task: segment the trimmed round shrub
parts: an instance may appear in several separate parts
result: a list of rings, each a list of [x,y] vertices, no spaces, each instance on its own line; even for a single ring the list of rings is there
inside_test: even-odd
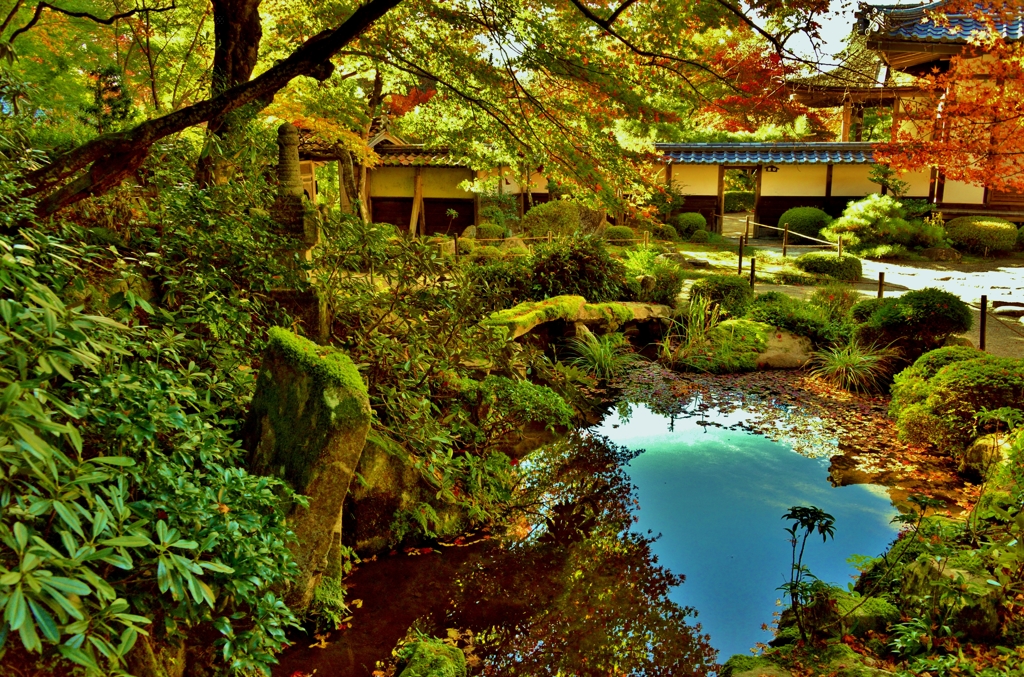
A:
[[[879,304],[866,322],[858,327],[858,335],[862,341],[884,345],[893,344],[901,350],[905,359],[912,360],[930,350],[940,347],[943,341],[951,335],[968,331],[974,321],[969,307],[954,294],[935,288],[928,288],[908,292],[890,302]]]
[[[967,216],[953,219],[945,224],[946,234],[954,245],[958,245],[971,251],[982,252],[986,249],[990,251],[1009,251],[1013,249],[1017,240],[1017,227],[1012,223],[1004,219],[988,216]]]
[[[861,301],[853,305],[851,309],[851,316],[855,322],[861,323],[866,322],[877,309],[881,306],[895,304],[898,300],[893,297],[880,299],[874,298]]]
[[[838,334],[837,326],[831,323],[826,313],[820,308],[803,301],[788,296],[779,292],[766,292],[757,296],[746,312],[744,317],[792,332],[798,335],[808,337],[817,345],[833,342]]]
[[[522,219],[523,232],[530,237],[544,237],[549,231],[556,235],[563,236],[573,234],[580,230],[582,223],[579,207],[575,203],[565,200],[552,200],[548,202],[538,204],[531,208]]]
[[[1024,226],[1021,226],[1017,233],[1016,246],[1018,250],[1024,250]]]
[[[882,245],[901,245],[908,248],[942,246],[946,236],[945,230],[938,224],[916,218],[919,211],[914,200],[900,200],[888,195],[871,194],[862,199],[848,204],[841,217],[834,220],[821,230],[821,237],[831,242],[837,242],[841,236],[850,250],[858,252]]]
[[[706,230],[707,222],[704,216],[698,212],[685,212],[674,216],[669,220],[670,224],[675,228],[680,237],[688,237],[697,231],[702,230]]]
[[[832,221],[831,216],[821,209],[814,207],[795,207],[788,210],[780,216],[777,226],[782,229],[788,222],[790,231],[812,237],[818,238],[820,231]],[[790,241],[794,244],[804,244],[808,242],[799,237]]]
[[[637,236],[631,228],[624,226],[611,226],[605,230],[603,237],[607,241],[612,244],[620,245],[624,246],[631,245]]]
[[[654,226],[652,233],[656,239],[673,241],[677,241],[680,239],[678,233],[674,227],[674,226],[667,224],[658,224]]]
[[[690,299],[703,298],[719,305],[721,309],[733,317],[741,317],[746,311],[753,299],[754,295],[753,291],[745,277],[729,275],[712,275],[694,282],[690,290]]]
[[[480,245],[475,248],[470,255],[471,259],[475,261],[494,261],[503,258],[503,253],[497,246],[489,245]]]
[[[476,306],[484,312],[490,313],[512,307],[523,302],[533,300],[532,264],[528,256],[515,256],[497,260],[483,259],[466,268],[469,280],[468,287],[472,292]]]
[[[503,239],[505,234],[505,227],[494,224],[485,223],[477,226],[476,231],[476,239],[491,240]]]
[[[458,241],[458,245],[459,253],[466,255],[471,254],[475,250],[477,246],[474,239],[470,238],[460,237]]]
[[[1020,410],[1024,409],[1024,360],[985,356],[979,358],[954,362],[943,367],[926,383],[926,397],[923,402],[909,406],[901,413],[897,421],[901,437],[912,442],[930,442],[945,450],[954,452],[964,449],[978,434],[977,416],[984,409],[991,410],[1006,407]],[[924,417],[928,425],[911,425],[912,420]]]
[[[841,280],[858,281],[862,278],[862,265],[860,260],[855,256],[844,254],[841,258],[838,254],[825,252],[811,252],[800,256],[793,262],[797,267],[806,272],[825,275]]]
[[[891,390],[892,398],[890,404],[889,413],[891,417],[898,418],[908,407],[925,402],[930,391],[926,383],[944,367],[955,362],[985,357],[984,353],[973,348],[961,346],[949,346],[930,351],[918,358],[911,366],[896,374]]]
[[[697,230],[690,235],[689,240],[692,243],[708,243],[710,240],[710,235],[708,231],[701,229],[702,230]]]

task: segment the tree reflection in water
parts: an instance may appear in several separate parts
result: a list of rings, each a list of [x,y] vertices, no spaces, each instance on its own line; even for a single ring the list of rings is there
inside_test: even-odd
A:
[[[696,613],[694,609],[681,607],[668,599],[669,590],[685,579],[659,566],[649,547],[653,538],[630,531],[637,507],[633,489],[621,467],[636,454],[614,447],[601,438],[581,433],[533,454],[524,464],[522,500],[512,521],[520,521],[522,540],[504,548],[495,548],[453,580],[454,598],[443,618],[419,627],[442,635],[446,627],[472,631],[475,655],[482,659],[482,675],[670,675],[677,677],[708,674],[714,669],[715,653],[698,624],[687,623]]]

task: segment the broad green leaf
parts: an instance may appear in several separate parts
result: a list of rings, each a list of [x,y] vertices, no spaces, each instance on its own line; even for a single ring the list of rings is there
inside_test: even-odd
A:
[[[120,536],[100,541],[100,545],[118,547],[141,547],[153,544],[148,538],[140,536]]]

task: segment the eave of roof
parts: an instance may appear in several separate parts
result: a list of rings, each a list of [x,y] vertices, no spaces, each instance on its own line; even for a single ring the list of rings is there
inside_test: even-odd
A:
[[[766,142],[762,143],[722,143],[656,144],[656,148],[669,163],[678,164],[755,165],[762,164],[873,164],[873,144],[868,142]]]
[[[941,10],[947,0],[915,5],[884,5],[874,6],[862,4],[859,15],[861,32],[868,37],[868,47],[877,48],[880,43],[892,48],[892,43],[942,43],[952,45],[965,45],[973,33],[989,33],[989,26],[967,14],[948,14],[948,25],[940,25],[930,15]],[[996,18],[993,22],[994,30],[1007,40],[1016,41],[1024,38],[1024,15],[1018,15],[1010,19]]]

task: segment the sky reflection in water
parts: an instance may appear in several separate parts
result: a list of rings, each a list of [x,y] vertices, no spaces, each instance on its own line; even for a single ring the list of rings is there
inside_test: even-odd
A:
[[[845,561],[853,554],[875,556],[883,550],[897,532],[889,520],[896,514],[883,487],[871,485],[832,487],[828,480],[829,459],[801,457],[788,446],[745,431],[700,425],[700,418],[677,418],[671,431],[670,420],[636,404],[627,423],[613,412],[596,431],[621,447],[647,450],[631,462],[626,469],[637,488],[640,508],[636,531],[663,534],[652,546],[660,564],[687,578],[670,596],[677,604],[693,606],[699,611],[698,619],[723,661],[735,653],[747,654],[757,641],[768,641],[772,634],[761,630],[761,623],[770,623],[781,593],[777,589],[789,576],[790,551],[781,517],[791,505],[815,505],[836,517],[836,539],[823,545],[820,539],[809,541],[805,562],[820,579],[845,587],[857,571]],[[743,421],[743,411],[724,415],[711,411],[707,419],[727,427]]]

